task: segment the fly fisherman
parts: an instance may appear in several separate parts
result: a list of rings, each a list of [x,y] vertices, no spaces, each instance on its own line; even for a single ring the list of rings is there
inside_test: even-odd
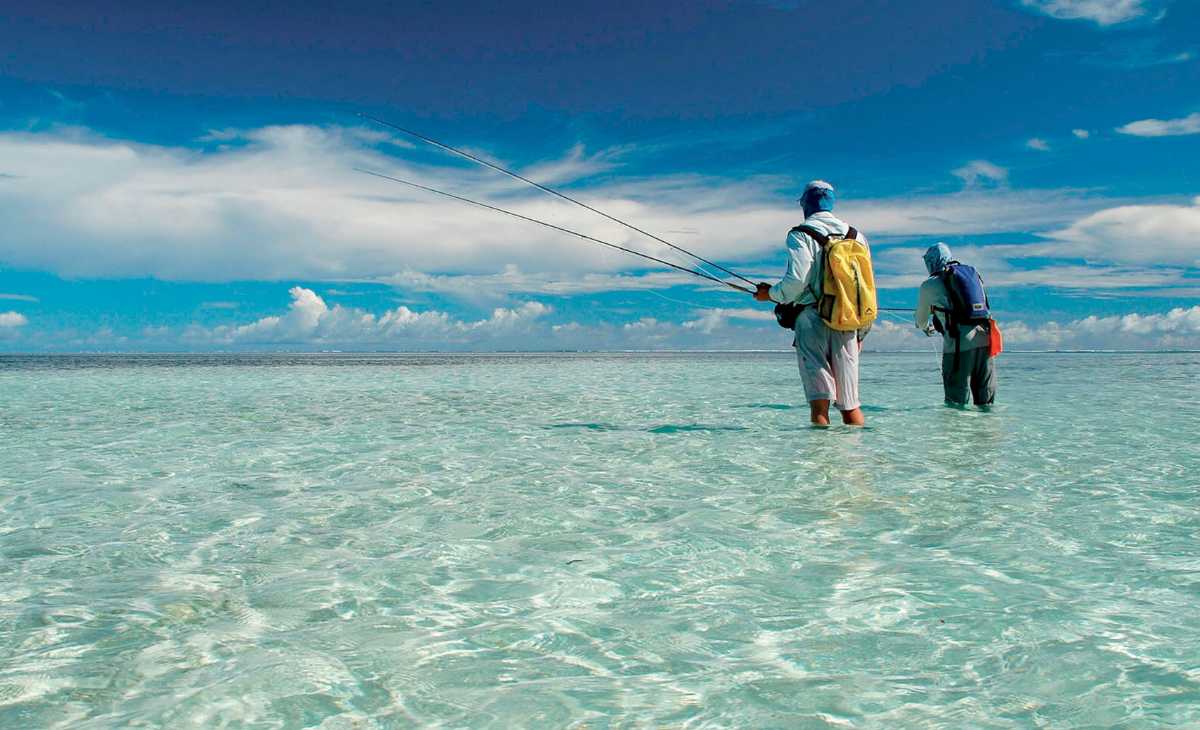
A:
[[[915,317],[916,327],[931,336],[936,331],[943,335],[942,375],[946,405],[961,407],[967,405],[969,395],[977,406],[991,406],[996,394],[995,355],[999,353],[999,329],[990,317],[988,301],[982,280],[974,268],[953,260],[949,247],[941,242],[928,248],[924,255],[924,262],[930,277],[920,287]]]
[[[861,342],[875,316],[874,286],[865,236],[832,214],[835,198],[834,188],[826,181],[816,180],[807,185],[799,201],[805,217],[804,223],[790,231],[786,241],[788,260],[785,275],[775,286],[759,282],[754,297],[757,301],[777,301],[776,314],[781,326],[795,329],[794,344],[812,423],[819,426],[829,425],[830,402],[840,410],[844,424],[862,426],[866,422],[860,408],[858,367]],[[827,256],[837,266],[832,270],[825,260]]]

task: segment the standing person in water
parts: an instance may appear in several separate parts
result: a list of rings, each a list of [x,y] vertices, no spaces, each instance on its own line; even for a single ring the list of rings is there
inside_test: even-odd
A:
[[[804,223],[790,230],[786,241],[788,260],[784,277],[776,284],[759,283],[754,296],[757,301],[777,301],[776,312],[782,326],[795,328],[794,345],[797,351],[800,372],[813,425],[829,425],[829,410],[831,401],[841,413],[843,423],[860,427],[865,424],[859,397],[859,355],[862,341],[875,315],[875,297],[866,237],[832,214],[836,197],[833,187],[825,181],[815,180],[808,184],[799,200],[805,216]],[[826,281],[837,284],[835,294],[825,290]]]
[[[971,396],[976,406],[991,406],[996,394],[995,356],[999,350],[999,329],[990,317],[988,299],[980,276],[974,268],[953,260],[949,247],[941,242],[930,247],[924,254],[924,262],[930,277],[920,287],[915,317],[916,327],[931,336],[936,331],[943,335],[942,373],[946,405],[964,407]]]

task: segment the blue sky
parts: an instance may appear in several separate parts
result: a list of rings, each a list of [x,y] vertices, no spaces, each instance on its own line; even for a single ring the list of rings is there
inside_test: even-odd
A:
[[[793,201],[805,180],[824,177],[839,187],[839,213],[871,236],[883,306],[910,306],[922,275],[920,251],[941,239],[981,270],[1011,345],[1032,348],[1198,348],[1200,339],[1200,5],[1179,0],[771,1],[547,4],[512,2],[122,3],[118,10],[82,2],[4,4],[0,69],[0,350],[438,350],[787,347],[787,335],[750,298],[548,231],[356,173],[364,166],[495,203],[685,264],[662,245],[469,163],[361,121],[357,112],[375,114],[495,159],[752,277],[773,280],[782,272],[784,235],[800,218]],[[880,349],[937,347],[889,316],[867,342]]]

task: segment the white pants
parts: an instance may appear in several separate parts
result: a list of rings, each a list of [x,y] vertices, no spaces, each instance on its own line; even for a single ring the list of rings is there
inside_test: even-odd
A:
[[[797,352],[800,372],[807,400],[831,400],[839,411],[850,411],[860,408],[858,374],[859,348],[856,331],[843,332],[831,329],[819,317],[814,306],[802,311],[797,319],[795,344]]]

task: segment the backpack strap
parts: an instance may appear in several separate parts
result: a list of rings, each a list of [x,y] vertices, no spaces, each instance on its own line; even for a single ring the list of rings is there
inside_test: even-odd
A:
[[[803,233],[808,235],[818,242],[822,248],[828,246],[829,241],[829,237],[812,226],[802,224],[791,229],[791,232]]]
[[[791,232],[805,233],[817,241],[822,248],[827,247],[831,238],[831,236],[822,233],[812,226],[802,224],[791,229]],[[848,240],[857,240],[858,236],[858,230],[851,225],[845,234],[841,238]]]
[[[794,233],[804,233],[814,239],[818,244],[820,249],[818,262],[814,262],[819,266],[818,273],[818,282],[823,282],[826,262],[824,253],[829,243],[829,237],[812,226],[801,224],[790,230]],[[821,292],[811,286],[811,284],[807,284],[806,288],[812,295],[818,304],[821,299]]]

